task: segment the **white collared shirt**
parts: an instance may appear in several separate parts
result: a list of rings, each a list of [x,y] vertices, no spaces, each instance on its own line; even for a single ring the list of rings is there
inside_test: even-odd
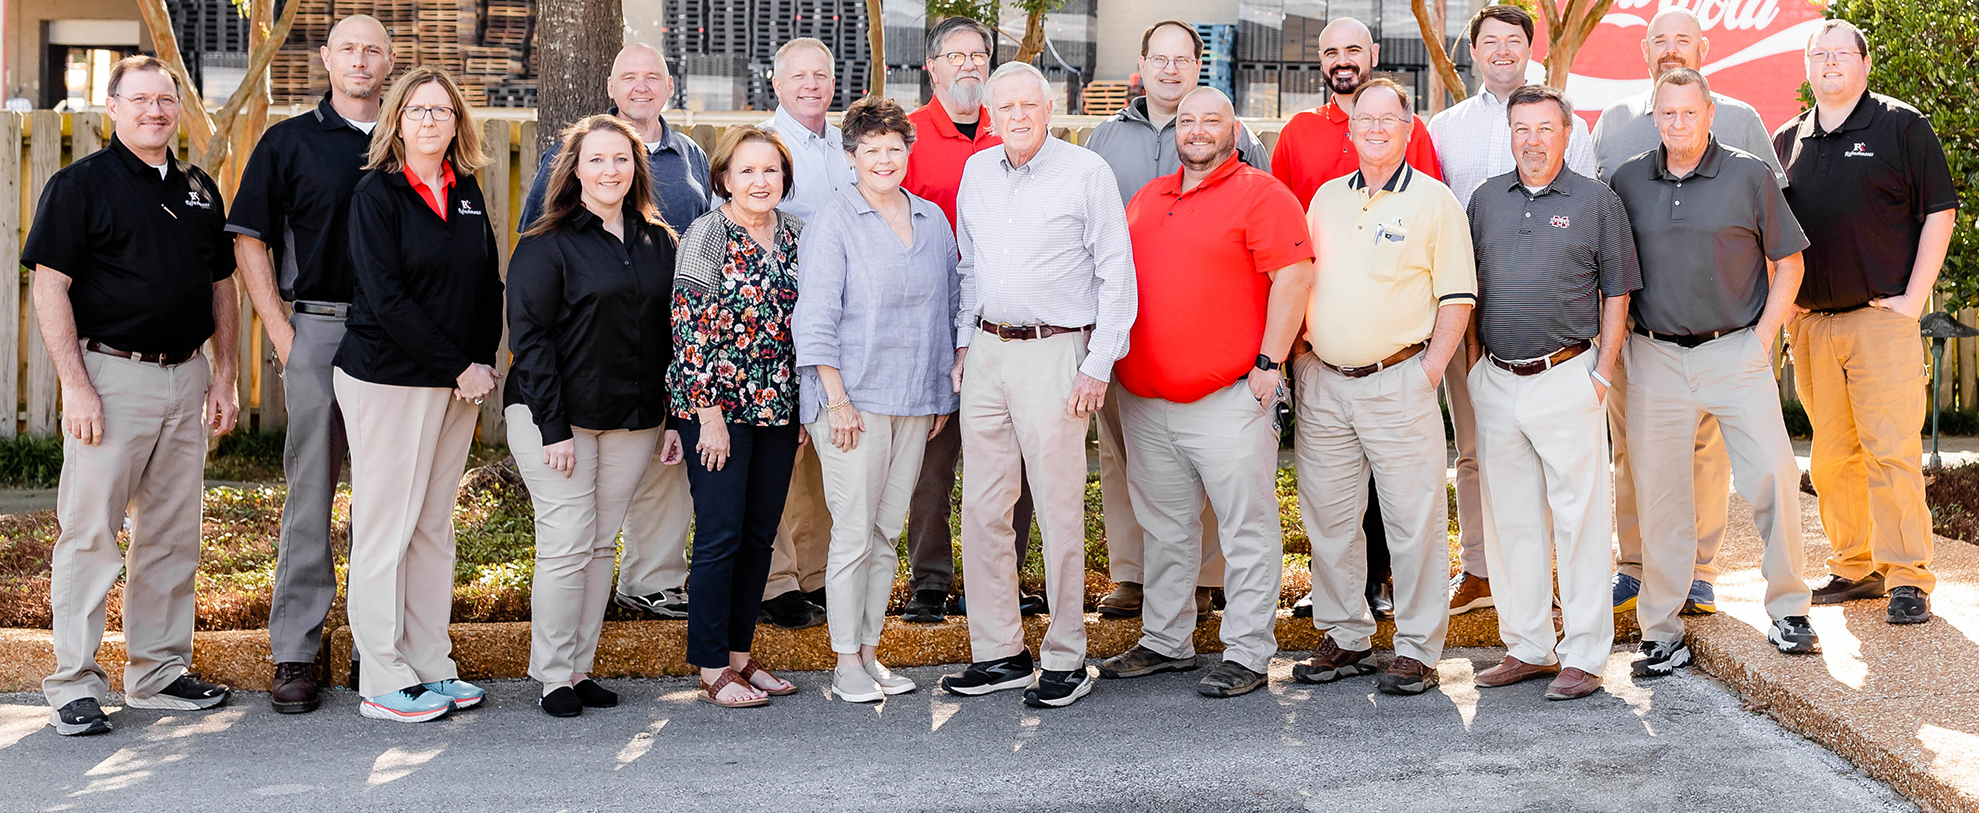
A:
[[[1516,169],[1506,104],[1481,87],[1476,94],[1437,114],[1428,125],[1446,184],[1456,196],[1460,204],[1467,207],[1472,194],[1485,180]],[[1565,164],[1568,169],[1588,177],[1595,177],[1598,164],[1589,129],[1584,119],[1577,114],[1572,117]]]
[[[844,149],[841,130],[828,122],[822,134],[809,130],[780,106],[774,115],[759,126],[778,135],[791,153],[794,175],[792,192],[783,199],[778,208],[807,222],[835,200],[842,190],[856,183],[856,175]]]

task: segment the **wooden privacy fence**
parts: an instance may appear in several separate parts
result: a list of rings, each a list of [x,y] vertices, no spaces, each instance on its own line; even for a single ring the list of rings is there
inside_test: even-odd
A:
[[[16,326],[10,340],[0,340],[0,404],[11,410],[11,419],[0,417],[0,438],[54,435],[59,428],[59,385],[41,339],[27,291],[28,275],[18,262],[21,245],[43,188],[59,167],[108,146],[107,120],[101,113],[0,112],[0,200],[14,199],[16,206],[0,206],[0,256],[20,272],[12,285],[0,285],[0,325]],[[535,120],[487,117],[478,121],[491,161],[478,174],[491,218],[497,226],[501,269],[505,276],[524,194],[540,158]],[[243,430],[271,430],[286,425],[279,363],[243,293],[238,388]],[[1979,340],[1955,340],[1945,355],[1946,380],[1941,399],[1943,407],[1979,410]],[[485,443],[506,443],[499,398],[491,398],[481,406],[479,436]],[[725,125],[703,123],[681,128],[711,153]],[[1053,134],[1074,143],[1084,143],[1092,127],[1054,127]],[[1274,124],[1259,122],[1253,125],[1268,151],[1275,146],[1278,134]],[[1794,399],[1790,364],[1778,364],[1784,398]],[[503,373],[507,366],[506,334],[499,356]],[[224,193],[232,199],[232,178],[221,178]],[[1959,318],[1972,325],[1975,313],[1967,309]],[[270,125],[287,117],[284,113],[270,112]]]

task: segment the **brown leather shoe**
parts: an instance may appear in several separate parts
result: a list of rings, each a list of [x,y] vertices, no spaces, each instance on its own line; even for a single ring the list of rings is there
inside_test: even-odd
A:
[[[1451,582],[1451,597],[1449,607],[1449,615],[1459,615],[1483,608],[1495,606],[1489,580],[1461,571]]]
[[[1129,618],[1138,617],[1142,614],[1143,589],[1141,584],[1132,582],[1118,582],[1114,590],[1101,598],[1097,603],[1096,611],[1102,616],[1112,618]]]
[[[1592,694],[1602,687],[1602,677],[1577,668],[1570,667],[1563,670],[1547,687],[1545,697],[1549,700],[1566,700],[1582,698]]]
[[[1370,661],[1372,649],[1353,651],[1342,649],[1328,636],[1322,638],[1322,642],[1308,661],[1293,665],[1292,674],[1299,683],[1322,684],[1353,676],[1372,674],[1376,669]]]
[[[288,662],[277,664],[270,692],[271,704],[276,712],[284,714],[306,713],[315,710],[319,704],[319,695],[315,663]]]
[[[1198,623],[1207,618],[1213,610],[1213,598],[1212,587],[1195,587],[1194,597],[1195,601],[1196,617]]]
[[[1562,670],[1557,664],[1541,665],[1527,663],[1508,655],[1497,665],[1476,673],[1475,682],[1477,686],[1492,688],[1507,686],[1540,677],[1556,675]]]
[[[1397,656],[1391,660],[1388,666],[1376,677],[1375,684],[1378,691],[1392,695],[1415,695],[1420,694],[1439,684],[1436,667],[1407,656]]]

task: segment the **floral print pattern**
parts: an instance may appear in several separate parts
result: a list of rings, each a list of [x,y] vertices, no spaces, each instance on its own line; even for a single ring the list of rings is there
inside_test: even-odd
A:
[[[786,425],[793,421],[798,387],[791,317],[797,298],[797,238],[790,229],[778,228],[775,251],[767,251],[720,210],[705,217],[719,217],[727,235],[726,260],[712,292],[688,285],[675,285],[671,314],[675,350],[667,380],[675,416],[692,419],[696,408],[721,407],[725,422],[763,426]]]

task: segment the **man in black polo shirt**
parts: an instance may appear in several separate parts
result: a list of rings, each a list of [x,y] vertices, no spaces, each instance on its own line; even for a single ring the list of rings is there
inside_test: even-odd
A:
[[[116,131],[108,148],[74,162],[49,179],[20,260],[33,270],[32,293],[38,323],[62,387],[64,454],[57,509],[60,531],[52,558],[51,603],[56,671],[42,682],[59,735],[98,734],[111,729],[100,705],[109,688],[106,671],[94,660],[104,631],[107,594],[123,573],[122,624],[128,650],[122,686],[130,707],[184,710],[210,708],[226,701],[228,688],[200,680],[190,672],[195,614],[193,583],[200,555],[202,473],[208,433],[218,436],[234,426],[238,304],[219,188],[204,172],[172,156],[181,97],[175,77],[155,57],[135,56],[119,61],[108,76],[109,111]],[[120,554],[117,536],[129,512],[129,554]],[[199,347],[212,337],[211,366]]]
[[[1925,499],[1920,426],[1926,407],[1926,372],[1917,329],[1953,235],[1958,198],[1944,154],[1927,118],[1906,103],[1867,91],[1870,62],[1863,33],[1845,21],[1829,20],[1812,33],[1806,51],[1807,76],[1817,104],[1776,131],[1773,144],[1791,182],[1786,199],[1813,242],[1805,253],[1806,276],[1796,302],[1805,312],[1787,325],[1794,346],[1796,385],[1813,426],[1812,477],[1832,551],[1829,582],[1814,591],[1814,604],[1832,604],[1889,595],[1885,620],[1893,624],[1922,623],[1930,618],[1928,595],[1933,588],[1931,517]]]
[[[269,698],[278,713],[311,712],[318,704],[316,667],[323,625],[337,588],[330,534],[331,505],[348,446],[333,390],[331,361],[343,337],[354,277],[348,250],[347,213],[352,190],[361,174],[380,106],[381,91],[394,63],[386,28],[372,17],[357,14],[340,21],[319,51],[331,78],[331,88],[316,109],[274,125],[265,132],[242,176],[228,222],[245,287],[281,363],[287,413],[284,470],[287,487],[269,620],[271,652],[276,665]]]
[[[1621,164],[1608,179],[1625,207],[1638,248],[1643,286],[1631,302],[1634,332],[1623,353],[1628,371],[1626,420],[1643,542],[1643,578],[1636,610],[1642,633],[1642,655],[1633,666],[1636,677],[1663,676],[1691,661],[1679,613],[1691,583],[1698,542],[1693,466],[1699,413],[1714,414],[1722,428],[1737,491],[1751,503],[1762,540],[1770,641],[1785,653],[1817,652],[1818,643],[1806,616],[1811,594],[1804,581],[1798,504],[1799,473],[1784,423],[1771,361],[1771,341],[1792,309],[1801,276],[1800,252],[1809,245],[1767,165],[1754,155],[1721,145],[1711,132],[1714,105],[1705,77],[1687,67],[1666,73],[1656,81],[1654,114],[1663,144]]]
[[[1472,326],[1486,358],[1472,357],[1468,373],[1487,523],[1481,535],[1507,655],[1499,665],[1476,673],[1478,686],[1497,687],[1557,674],[1545,693],[1550,700],[1583,698],[1600,688],[1614,634],[1610,601],[1612,507],[1605,398],[1625,339],[1630,294],[1642,286],[1633,233],[1619,197],[1602,183],[1564,168],[1575,117],[1559,89],[1526,84],[1505,97],[1515,171],[1489,178],[1470,195],[1468,215],[1477,257],[1479,300]],[[1555,634],[1552,617],[1555,544],[1564,639]]]

